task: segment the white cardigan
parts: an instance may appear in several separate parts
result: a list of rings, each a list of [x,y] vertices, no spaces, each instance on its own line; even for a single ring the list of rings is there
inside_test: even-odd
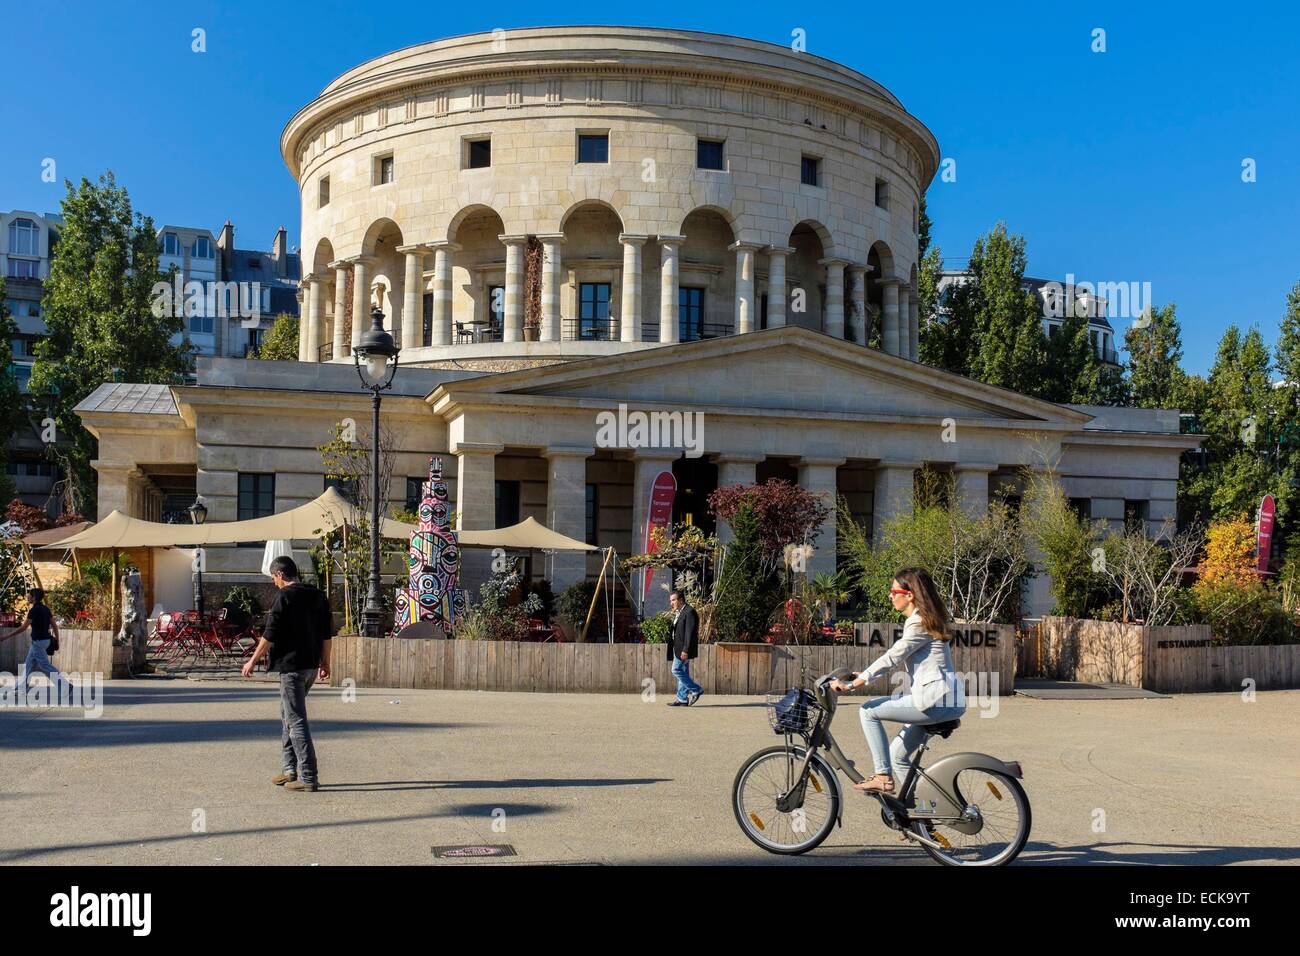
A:
[[[860,673],[859,679],[866,682],[891,668],[902,664],[908,674],[913,705],[921,710],[926,710],[938,704],[965,706],[964,688],[952,662],[950,642],[934,638],[925,629],[919,613],[913,613],[905,623],[902,636],[883,654]]]

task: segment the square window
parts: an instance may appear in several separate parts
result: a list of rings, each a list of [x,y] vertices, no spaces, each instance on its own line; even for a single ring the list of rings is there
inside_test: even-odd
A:
[[[466,167],[472,169],[487,168],[491,167],[491,138],[468,140],[467,145]]]
[[[238,473],[238,495],[237,518],[241,520],[263,517],[274,513],[274,497],[275,475],[270,473]]]
[[[393,156],[390,154],[385,156],[377,157],[375,161],[374,178],[374,185],[381,185],[390,183],[394,181],[395,168]]]
[[[319,184],[319,207],[323,207],[329,204],[330,200],[330,178],[327,176],[320,179]]]
[[[578,134],[578,163],[605,163],[609,162],[608,153],[608,134]]]
[[[820,186],[820,159],[811,156],[803,155],[801,165],[801,183],[807,185],[816,186]]]
[[[701,169],[716,170],[724,170],[724,141],[699,139],[697,143],[697,167]]]

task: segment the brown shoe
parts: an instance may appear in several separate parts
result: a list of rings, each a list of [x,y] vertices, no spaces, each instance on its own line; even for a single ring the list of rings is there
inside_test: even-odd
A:
[[[876,774],[862,782],[854,785],[854,789],[864,793],[875,792],[890,794],[894,793],[894,782],[891,774]]]
[[[293,780],[283,785],[286,791],[297,791],[316,792],[318,789],[318,784],[314,782],[306,782],[299,780]]]
[[[296,774],[288,774],[282,773],[273,777],[272,780],[273,784],[277,786],[283,786],[297,779]]]

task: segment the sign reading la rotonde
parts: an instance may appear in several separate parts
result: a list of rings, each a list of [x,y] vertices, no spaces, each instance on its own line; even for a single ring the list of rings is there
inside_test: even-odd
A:
[[[999,630],[997,626],[991,625],[979,626],[957,625],[949,628],[951,634],[953,646],[962,647],[998,647]],[[855,645],[860,646],[874,646],[883,647],[890,646],[901,638],[903,633],[903,625],[871,623],[855,629]],[[868,639],[863,641],[859,638],[865,630]]]

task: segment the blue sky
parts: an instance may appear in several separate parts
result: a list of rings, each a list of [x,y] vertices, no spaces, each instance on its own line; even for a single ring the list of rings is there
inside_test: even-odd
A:
[[[966,257],[976,236],[1001,219],[1027,238],[1031,275],[1151,284],[1155,302],[1177,301],[1189,370],[1205,371],[1226,324],[1257,325],[1272,343],[1288,289],[1300,278],[1300,19],[1293,4],[1181,4],[1037,3],[991,4],[690,4],[669,0],[644,5],[574,2],[547,7],[567,18],[540,22],[537,3],[497,2],[489,12],[472,4],[317,2],[150,4],[46,3],[5,19],[11,79],[29,70],[32,83],[11,83],[6,101],[6,146],[0,153],[0,207],[56,211],[64,180],[113,169],[139,209],[161,222],[218,228],[230,217],[243,247],[266,248],[279,224],[298,235],[297,191],[277,152],[284,122],[336,75],[367,58],[420,41],[476,31],[566,22],[667,26],[735,34],[789,45],[792,30],[806,31],[808,52],[844,63],[882,82],[937,135],[943,155],[956,160],[957,182],[932,184],[928,196],[935,240],[949,257]],[[56,159],[59,185],[41,182],[41,162]],[[206,29],[207,53],[191,52],[191,29]],[[1256,160],[1257,182],[1242,183],[1244,158]],[[1106,52],[1091,52],[1095,28],[1105,29]]]

